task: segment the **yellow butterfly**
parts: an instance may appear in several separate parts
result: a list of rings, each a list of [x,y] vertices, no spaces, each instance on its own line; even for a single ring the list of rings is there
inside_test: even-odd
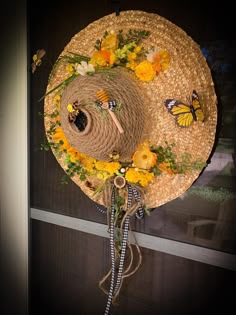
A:
[[[204,114],[201,107],[198,94],[195,90],[193,90],[192,95],[192,100],[190,104],[186,104],[181,101],[174,99],[165,99],[164,103],[167,109],[175,118],[177,125],[181,127],[186,127],[190,126],[193,122],[194,121],[199,121],[203,122],[204,120]]]
[[[41,65],[43,56],[47,53],[46,52],[44,49],[39,49],[41,50],[37,50],[36,54],[34,54],[32,58],[33,60],[32,64],[31,65],[31,69],[33,74],[36,70],[38,66],[39,67]]]

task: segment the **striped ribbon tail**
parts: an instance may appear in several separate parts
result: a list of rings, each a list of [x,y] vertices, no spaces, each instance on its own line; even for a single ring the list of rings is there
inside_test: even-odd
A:
[[[121,248],[119,257],[118,268],[117,273],[115,268],[116,262],[115,237],[115,227],[116,229],[115,222],[115,197],[117,189],[113,184],[112,189],[111,199],[110,228],[110,242],[111,264],[111,271],[110,288],[108,294],[107,304],[105,310],[104,315],[108,315],[110,311],[111,306],[115,301],[120,291],[122,285],[123,279],[123,275],[125,258],[128,240],[128,236],[130,220],[130,215],[125,216],[123,224],[121,228],[122,232]],[[127,184],[128,195],[127,202],[127,207],[126,212],[128,212],[132,205],[134,201],[138,206],[136,214],[137,218],[141,219],[144,215],[143,210],[140,203],[141,197],[140,192],[136,188],[129,184]]]

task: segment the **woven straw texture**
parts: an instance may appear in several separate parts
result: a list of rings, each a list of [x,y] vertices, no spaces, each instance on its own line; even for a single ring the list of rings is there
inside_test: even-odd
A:
[[[122,143],[124,156],[128,152],[128,156],[133,149],[129,150],[130,143],[137,145],[141,138],[150,140],[151,144],[165,146],[165,142],[175,143],[174,152],[179,156],[185,153],[190,153],[193,160],[199,158],[207,162],[214,143],[217,119],[217,101],[210,71],[198,45],[179,27],[159,15],[140,11],[126,11],[117,16],[113,14],[104,17],[92,23],[74,36],[65,48],[61,55],[71,51],[87,56],[91,56],[94,49],[94,42],[103,36],[104,32],[112,30],[117,31],[121,29],[126,33],[130,28],[150,31],[150,36],[143,43],[145,48],[155,47],[167,50],[171,59],[169,67],[165,72],[161,72],[152,82],[142,83],[131,74],[132,79],[137,88],[135,88],[128,77],[123,79],[129,81],[127,86],[111,89],[122,103],[124,111],[134,96],[137,102],[137,110],[142,105],[144,114],[142,134],[136,133],[140,120],[140,114],[134,113],[139,122],[129,125],[124,116],[120,117],[122,125],[127,133],[127,139]],[[151,208],[157,207],[178,197],[189,188],[199,175],[201,171],[195,171],[184,175],[172,175],[162,174],[156,177],[153,181],[145,190],[145,204]],[[197,122],[186,128],[179,128],[176,124],[173,116],[169,114],[164,105],[164,100],[171,98],[176,98],[188,104],[193,88],[198,92],[205,117],[204,123]],[[61,82],[66,77],[65,68],[59,63],[51,76],[47,89],[49,90]],[[93,192],[77,177],[72,178],[90,198],[99,203],[103,203],[101,195],[94,196]],[[53,92],[45,100],[45,111],[50,113],[53,109]],[[129,90],[130,85],[132,97],[126,90],[125,96],[120,99],[119,89]],[[49,118],[45,117],[45,128],[49,129]],[[63,160],[58,159],[58,163],[64,168]],[[97,184],[98,179],[90,178],[91,182]],[[113,142],[117,134],[112,139],[108,135],[107,140]],[[139,90],[137,96],[132,91]],[[80,84],[86,85],[82,78]],[[111,121],[107,119],[106,123],[111,125]],[[110,149],[113,145],[105,143]],[[80,92],[75,97],[83,96]],[[96,149],[91,153],[96,154]],[[108,130],[113,127],[109,125]],[[97,121],[95,125],[101,123]],[[132,108],[131,117],[134,109]],[[134,129],[134,138],[132,133]]]

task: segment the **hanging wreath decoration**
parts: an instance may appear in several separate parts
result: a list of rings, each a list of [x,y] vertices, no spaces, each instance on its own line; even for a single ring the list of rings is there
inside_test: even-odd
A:
[[[117,16],[113,14],[104,17],[92,23],[73,37],[59,57],[51,73],[45,95],[45,125],[47,140],[42,146],[46,150],[51,149],[59,163],[66,172],[66,177],[71,179],[97,204],[105,206],[107,215],[110,234],[111,256],[111,268],[100,282],[100,287],[108,296],[105,314],[109,313],[111,305],[117,299],[124,279],[136,272],[142,261],[141,251],[130,228],[130,219],[134,214],[139,220],[151,209],[177,198],[189,188],[206,165],[213,146],[217,119],[216,96],[209,68],[197,44],[181,29],[167,20],[157,15],[140,11],[126,11]],[[129,241],[129,233],[134,242],[132,246]],[[134,259],[135,248],[139,259]],[[105,287],[109,278],[110,288]]]

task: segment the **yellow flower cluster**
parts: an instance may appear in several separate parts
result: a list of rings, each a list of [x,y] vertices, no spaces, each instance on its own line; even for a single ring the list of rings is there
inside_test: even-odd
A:
[[[126,173],[125,175],[125,179],[129,182],[139,184],[144,187],[145,187],[151,182],[154,177],[154,173],[146,170],[141,171],[135,168],[129,168]]]
[[[116,57],[114,53],[110,51],[103,49],[104,50],[96,51],[94,52],[90,60],[90,64],[92,64],[95,68],[100,66],[101,67],[107,67],[111,66],[115,63],[116,59]]]
[[[121,163],[113,161],[109,162],[97,160],[80,152],[70,145],[66,137],[62,128],[56,128],[52,137],[55,144],[57,144],[59,151],[67,153],[71,162],[75,163],[79,161],[86,170],[90,175],[93,175],[100,179],[104,180],[117,174],[122,167]],[[138,184],[144,187],[148,185],[152,180],[154,176],[154,173],[149,171],[150,168],[153,167],[156,161],[156,157],[155,153],[151,152],[148,144],[149,143],[145,142],[139,146],[137,151],[134,153],[133,158],[134,167],[128,167],[125,175],[125,179],[129,182]]]
[[[168,68],[170,60],[170,57],[168,52],[164,50],[162,50],[153,56],[153,67],[156,72],[164,71]]]
[[[69,155],[70,159],[71,162],[76,163],[76,161],[80,161],[87,170],[90,171],[93,169],[92,164],[91,158],[81,153],[73,147],[71,146],[66,137],[62,128],[60,127],[59,127],[55,129],[53,136],[52,136],[55,143],[56,144],[58,145],[58,150],[62,152],[64,151],[65,152]]]
[[[78,151],[72,146],[71,146],[66,137],[62,128],[58,127],[59,128],[56,128],[53,135],[53,139],[54,143],[58,145],[58,150],[61,152],[66,152],[68,155],[71,162],[75,163],[79,161],[84,168],[92,175],[96,175],[99,178],[104,180],[112,176],[121,168],[121,164],[118,162],[111,162],[99,161]]]
[[[84,168],[90,173],[92,173],[94,170],[95,165],[96,161],[97,160],[93,158],[84,154],[80,153],[80,159],[79,159]]]
[[[91,58],[89,63],[91,63],[95,68],[100,66],[103,67],[107,67],[111,66],[115,63],[116,59],[114,52],[118,47],[118,41],[117,36],[113,33],[111,33],[105,37],[101,43],[101,49],[97,51],[94,52]]]
[[[61,127],[57,127],[59,128],[56,128],[54,133],[53,135],[53,139],[55,143],[59,145],[59,151],[68,151],[66,150],[70,149],[70,145],[64,133],[62,128]]]
[[[122,166],[119,162],[107,162],[95,159],[80,152],[70,145],[66,137],[62,128],[56,128],[52,137],[55,144],[57,144],[59,151],[67,153],[71,162],[75,163],[79,161],[89,174],[95,176],[100,179],[105,180],[108,178],[113,176],[118,173]],[[128,167],[125,173],[124,177],[128,182],[138,184],[145,187],[152,181],[155,175],[150,170],[155,164],[157,159],[157,155],[150,151],[148,142],[143,142],[145,143],[140,144],[137,150],[134,154],[132,159],[133,161],[133,167]],[[174,174],[170,163],[164,162],[158,164],[159,171],[169,174]]]
[[[108,178],[113,176],[118,173],[122,166],[119,162],[107,162],[95,159],[80,152],[70,145],[66,137],[62,128],[56,128],[52,137],[55,144],[57,144],[59,151],[67,153],[71,162],[75,163],[79,161],[89,174],[95,176],[100,179],[105,180]],[[132,159],[133,161],[133,167],[127,167],[124,177],[128,182],[138,184],[145,187],[152,181],[155,175],[150,170],[155,164],[157,159],[157,155],[150,151],[148,142],[143,142],[145,143],[140,144],[137,150],[134,154]],[[174,174],[170,163],[163,162],[158,164],[158,169],[162,172],[170,174]],[[59,101],[59,98],[56,100]]]
[[[95,166],[98,171],[104,171],[108,173],[113,175],[116,172],[121,168],[121,164],[118,162],[108,162],[102,161],[98,160],[100,161],[96,161]]]
[[[110,32],[110,34],[106,36],[103,40],[101,44],[101,47],[103,50],[114,51],[118,48],[118,39],[115,33],[114,32]]]
[[[95,175],[100,179],[106,180],[108,178],[112,176],[121,168],[121,164],[118,162],[107,162],[98,160],[97,162],[96,160],[95,166],[96,172],[95,170]]]
[[[114,66],[123,65],[134,72],[138,79],[144,82],[152,81],[159,72],[166,70],[169,64],[170,60],[169,55],[167,51],[161,51],[157,53],[153,53],[149,54],[149,58],[146,60],[144,55],[145,51],[142,46],[138,45],[134,42],[127,43],[123,45],[120,45],[119,40],[117,36],[114,31],[112,31],[107,35],[100,41],[100,46],[98,50],[93,53],[91,58],[89,62],[93,65],[95,69],[101,67],[112,67]]]
[[[133,71],[137,78],[144,82],[152,81],[160,71],[164,71],[168,68],[170,61],[169,53],[165,50],[158,51],[153,49],[146,50],[140,43],[150,33],[145,31],[130,30],[124,35],[121,30],[117,35],[113,30],[109,33],[105,33],[102,39],[96,41],[95,49],[98,49],[92,53],[91,58],[72,53],[72,56],[65,56],[67,61],[66,68],[67,76],[65,82],[78,75],[86,75],[102,68],[108,68],[118,66],[122,66]],[[158,154],[151,151],[150,144],[146,141],[139,146],[132,156],[132,160],[127,164],[123,164],[115,160],[108,162],[97,160],[80,152],[69,143],[60,125],[60,118],[59,113],[60,109],[61,95],[57,93],[54,98],[54,102],[56,109],[52,116],[55,123],[50,131],[50,139],[54,145],[54,149],[66,154],[66,160],[69,168],[75,167],[75,171],[80,170],[82,175],[89,174],[103,180],[116,175],[123,176],[128,182],[138,184],[144,187],[151,182],[158,171],[173,174],[173,168],[170,162],[157,163],[158,158]],[[67,108],[69,113],[73,112],[72,104],[68,104]],[[71,162],[76,164],[71,166]]]

